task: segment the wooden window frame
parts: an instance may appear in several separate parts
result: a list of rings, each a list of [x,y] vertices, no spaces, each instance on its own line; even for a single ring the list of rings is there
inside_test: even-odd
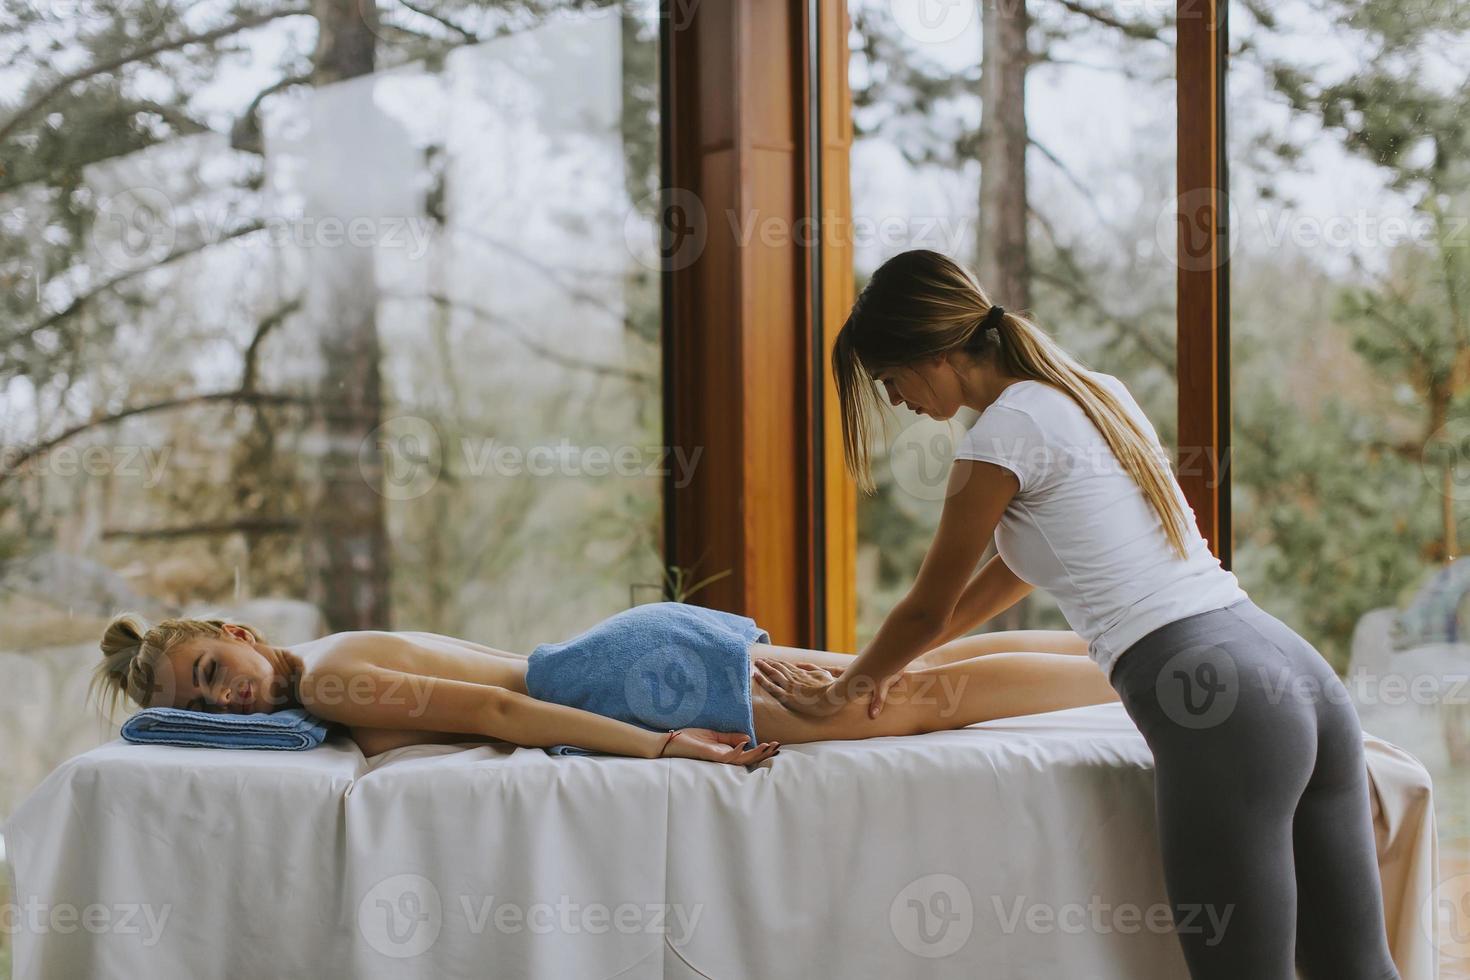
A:
[[[692,478],[680,486],[672,466],[664,490],[664,552],[667,563],[691,570],[692,580],[723,575],[688,598],[694,602],[752,616],[779,644],[854,651],[856,627],[856,491],[843,466],[837,398],[826,360],[854,296],[850,169],[852,139],[847,0],[661,0],[660,70],[664,233],[663,307],[664,421],[666,444],[696,460]],[[1179,256],[1177,337],[1179,481],[1203,534],[1226,568],[1230,561],[1228,261],[1225,196],[1224,97],[1228,0],[1177,0]],[[699,247],[685,250],[691,228]]]
[[[1177,129],[1178,247],[1177,299],[1178,478],[1200,530],[1225,568],[1231,564],[1229,309],[1228,176],[1225,136],[1228,0],[1179,0],[1177,7]]]
[[[842,650],[854,647],[856,495],[842,467],[835,391],[824,363],[853,295],[848,183],[851,130],[847,81],[846,6],[839,0],[661,0],[661,68],[664,246],[664,421],[667,445],[697,459],[691,480],[679,487],[672,472],[665,483],[664,560],[689,571],[691,580],[723,575],[689,598],[696,603],[753,616],[778,644]],[[683,253],[670,228],[691,229],[698,246]]]

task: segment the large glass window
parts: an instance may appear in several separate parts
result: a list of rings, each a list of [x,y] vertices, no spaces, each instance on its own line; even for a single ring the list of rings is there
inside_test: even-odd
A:
[[[378,4],[335,4],[340,20],[249,14],[228,3],[73,3],[8,5],[3,15],[7,89],[0,182],[0,304],[0,717],[0,817],[60,760],[115,735],[82,701],[107,618],[127,608],[149,617],[212,612],[259,627],[272,642],[290,643],[342,628],[431,629],[519,651],[572,633],[657,591],[663,581],[659,259],[651,198],[659,183],[658,9],[656,2]]]
[[[1233,445],[1232,477],[1235,571],[1259,603],[1295,626],[1346,676],[1365,728],[1413,752],[1432,773],[1441,841],[1441,951],[1463,971],[1470,957],[1470,723],[1461,688],[1470,664],[1470,538],[1470,313],[1470,150],[1464,127],[1470,11],[1464,3],[1294,2],[1266,5],[1232,3],[1232,59],[1229,76],[1230,192],[1235,233],[1231,262]]]
[[[1046,2],[919,4],[850,0],[854,134],[852,178],[857,288],[885,258],[912,247],[940,250],[973,269],[994,300],[1010,308],[1029,308],[1053,337],[1088,366],[1124,379],[1168,445],[1176,443],[1175,320],[1175,89],[1172,3],[1082,5]],[[954,443],[975,420],[971,412],[941,424],[899,409],[890,411],[884,444],[874,447],[876,496],[858,498],[858,640],[865,643],[912,581],[938,521]],[[1049,596],[1036,591],[985,628],[1067,628]]]

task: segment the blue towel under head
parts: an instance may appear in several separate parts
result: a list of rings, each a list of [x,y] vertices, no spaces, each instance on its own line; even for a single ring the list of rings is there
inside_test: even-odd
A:
[[[285,750],[309,749],[321,744],[327,733],[327,723],[299,708],[285,709],[271,713],[237,714],[214,713],[184,709],[159,707],[140,710],[125,721],[121,728],[121,736],[130,742],[167,744],[201,747]]]
[[[529,694],[537,699],[579,708],[655,731],[692,727],[747,734],[749,747],[756,744],[750,686],[750,643],[770,641],[769,634],[749,617],[685,603],[655,602],[622,610],[567,641],[538,645],[529,657],[525,681]],[[547,748],[551,754],[599,754],[567,744]]]

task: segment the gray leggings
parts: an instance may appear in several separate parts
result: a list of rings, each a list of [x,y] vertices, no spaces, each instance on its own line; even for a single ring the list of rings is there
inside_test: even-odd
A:
[[[1339,677],[1313,645],[1247,598],[1224,608],[1189,616],[1152,631],[1122,653],[1109,679],[1154,755],[1156,816],[1165,882],[1173,918],[1192,980],[1294,980],[1296,965],[1307,980],[1399,980],[1388,947],[1359,718]]]

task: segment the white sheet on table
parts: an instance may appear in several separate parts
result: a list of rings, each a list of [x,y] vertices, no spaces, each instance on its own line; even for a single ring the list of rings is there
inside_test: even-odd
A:
[[[155,946],[141,930],[17,929],[15,978],[152,975],[185,978],[268,976],[635,978],[1012,977],[1138,980],[1185,976],[1176,937],[1147,915],[1166,901],[1154,832],[1151,756],[1120,704],[1113,703],[1000,721],[921,737],[784,746],[780,757],[753,772],[686,761],[550,757],[539,750],[493,745],[408,747],[367,760],[342,737],[304,753],[225,751],[111,743],[64,763],[23,803],[6,828],[19,908],[102,905],[113,919],[142,904],[168,916]],[[1434,847],[1427,777],[1412,756],[1365,733],[1393,947],[1404,980],[1433,978],[1432,904]],[[927,935],[917,930],[921,908],[930,912]]]

